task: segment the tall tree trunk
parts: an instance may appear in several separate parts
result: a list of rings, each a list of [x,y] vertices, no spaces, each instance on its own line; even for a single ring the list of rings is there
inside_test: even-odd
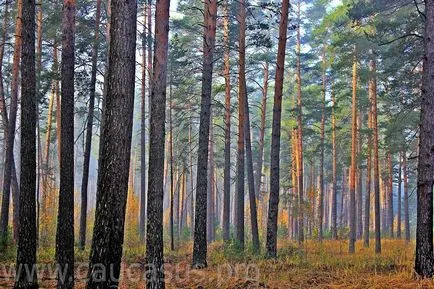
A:
[[[319,218],[318,229],[319,227],[318,233],[318,237],[321,242],[323,238],[323,231],[324,209],[324,148],[325,114],[326,90],[327,86],[326,69],[326,59],[325,52],[326,48],[324,45],[323,50],[322,63],[323,67],[322,86],[322,111],[320,139],[321,146],[320,159],[320,172],[319,179],[320,177],[319,186],[320,186],[319,191],[319,201],[318,212]]]
[[[217,5],[217,0],[206,0],[204,6],[204,20],[205,26],[204,30],[202,78],[201,107],[200,114],[199,137],[196,186],[196,198],[195,225],[193,255],[193,267],[198,268],[202,268],[207,266],[206,256],[207,257],[206,223],[207,219],[207,182],[208,160],[208,152],[209,132],[211,117],[212,78],[216,29]]]
[[[235,227],[237,244],[242,250],[244,247],[244,205],[245,183],[245,123],[245,113],[246,89],[245,54],[246,48],[245,40],[246,36],[246,4],[245,0],[240,0],[238,8],[237,20],[239,23],[239,62],[238,86],[239,84],[238,93],[238,131],[237,154],[237,187],[235,217]]]
[[[357,59],[355,54],[354,56],[353,62],[352,77],[352,131],[351,154],[350,184],[350,207],[349,216],[350,222],[349,245],[349,253],[355,253],[356,229],[356,203],[355,194],[356,178],[357,158],[356,154],[357,142]]]
[[[212,118],[213,120],[213,113],[211,108],[210,117],[211,119],[210,123],[209,144],[209,149],[208,156],[209,154],[208,171],[208,190],[207,203],[208,201],[207,208],[208,212],[207,213],[207,242],[211,244],[214,240],[215,230],[215,180],[214,151],[214,142],[213,123]]]
[[[357,180],[356,178],[357,184],[357,195],[356,208],[357,212],[356,216],[357,236],[356,236],[358,240],[361,240],[363,236],[363,184],[362,186],[363,180],[363,170],[361,165],[361,161],[360,159],[362,155],[362,121],[363,117],[361,111],[357,116],[357,159],[358,161],[356,174]]]
[[[370,97],[371,103],[372,115],[373,143],[373,148],[374,184],[374,195],[375,199],[374,204],[375,210],[375,251],[377,255],[381,253],[381,221],[380,214],[381,216],[380,199],[380,187],[379,164],[379,158],[378,154],[379,146],[378,140],[379,138],[378,134],[377,115],[377,91],[376,68],[376,55],[375,51],[371,51],[370,69],[369,90]]]
[[[190,191],[190,227],[192,239],[194,236],[194,215],[195,211],[194,204],[194,179],[193,173],[194,175],[193,164],[193,154],[192,149],[193,151],[192,142],[192,124],[191,115],[190,118],[188,129],[189,154],[189,161]]]
[[[147,289],[165,289],[164,277],[163,240],[163,233],[161,229],[163,227],[164,165],[164,158],[166,95],[167,62],[168,48],[169,14],[170,0],[161,0],[156,3],[154,55],[154,65],[152,71],[152,79],[150,89],[151,93],[150,106],[150,137],[148,174],[147,217],[146,252],[146,264],[153,267],[148,268],[150,275],[147,275]],[[148,40],[148,61],[149,59],[150,44]],[[148,28],[151,23],[148,14]],[[147,4],[150,12],[150,0]],[[148,29],[148,38],[151,35]]]
[[[22,157],[21,160],[20,196],[19,215],[20,222],[18,237],[17,260],[17,272],[19,272],[15,278],[14,289],[25,288],[38,289],[37,273],[31,270],[36,264],[36,206],[35,202],[36,182],[36,114],[37,105],[36,88],[35,55],[35,0],[19,2],[19,11],[22,6],[22,17],[18,20],[20,29],[22,24],[22,48],[21,59],[22,63],[21,68],[21,146],[20,152]],[[27,273],[26,268],[33,272],[29,275]],[[11,117],[10,121],[15,123],[15,119]],[[21,38],[19,42],[21,46]]]
[[[172,98],[172,70],[171,68],[169,79],[170,82],[169,95],[169,149],[170,174],[170,248],[172,251],[175,249],[174,240],[174,196],[175,192],[174,191],[174,166],[173,143],[173,130],[172,109],[173,105]]]
[[[134,98],[136,38],[136,19],[137,13],[136,2],[132,0],[126,1],[112,0],[111,6],[110,35],[109,68],[107,76],[107,93],[105,97],[102,117],[97,190],[97,202],[95,216],[95,224],[90,258],[88,288],[106,288],[118,286],[124,234],[125,212],[128,188],[128,172],[130,164]],[[156,153],[155,155],[164,157],[164,153]],[[103,276],[113,276],[110,278],[100,278]],[[164,117],[158,121],[165,122]],[[100,270],[103,264],[104,269]]]
[[[224,37],[224,67],[225,89],[225,139],[224,158],[225,156],[224,165],[224,181],[223,204],[223,222],[222,226],[223,232],[223,240],[228,241],[230,237],[230,193],[231,177],[230,173],[231,169],[231,102],[230,63],[229,33],[229,7],[228,0],[225,0],[223,8],[224,10],[223,29]]]
[[[287,39],[288,17],[289,6],[290,6],[289,0],[282,1],[281,16],[279,27],[279,33],[277,61],[275,80],[274,105],[273,110],[272,137],[271,152],[270,157],[271,161],[270,166],[270,194],[267,227],[267,233],[266,250],[269,257],[277,257],[277,231],[278,213],[280,186],[279,182],[280,174],[280,146],[281,124],[282,95],[283,87],[284,73],[285,55]]]
[[[331,198],[332,198],[331,218],[331,222],[332,238],[337,240],[338,236],[337,219],[337,162],[336,139],[336,119],[335,115],[336,103],[334,88],[332,87],[331,97],[333,105],[332,106],[332,118],[331,122],[332,128],[332,194]]]
[[[407,242],[411,241],[410,240],[410,232],[409,211],[409,204],[408,185],[407,164],[407,158],[406,151],[404,148],[403,155],[403,171],[404,191],[404,212],[405,232],[405,237]]]
[[[147,49],[146,42],[147,8],[145,4],[143,11],[144,13],[143,21],[144,23],[142,35],[142,66],[141,89],[141,113],[140,144],[141,156],[140,163],[141,161],[140,172],[140,202],[139,225],[139,231],[141,243],[145,241],[146,203],[146,74],[147,70],[146,63],[146,55]]]
[[[298,139],[297,144],[298,148],[297,167],[298,187],[299,211],[298,222],[299,222],[298,229],[299,227],[298,240],[299,244],[304,242],[304,193],[303,160],[303,135],[302,112],[302,91],[301,84],[302,86],[301,73],[301,40],[300,25],[297,25],[296,56],[296,72],[297,94],[297,124],[298,134],[297,132]],[[301,6],[299,1],[297,5],[297,20],[299,24],[301,23]]]
[[[259,136],[258,151],[258,158],[256,170],[255,183],[255,191],[258,198],[260,197],[260,192],[262,181],[263,158],[264,154],[264,141],[265,135],[266,119],[266,115],[268,91],[269,64],[267,60],[264,65],[264,81],[262,89],[261,115],[261,120]]]
[[[61,78],[61,132],[60,181],[60,187],[57,225],[56,242],[56,260],[59,268],[57,288],[74,289],[74,75],[75,53],[75,0],[65,0],[63,8],[62,31],[62,45]]]
[[[85,145],[81,191],[81,207],[80,218],[79,241],[78,247],[84,250],[86,241],[87,216],[88,198],[88,185],[90,161],[91,147],[93,131],[94,110],[95,102],[96,77],[97,75],[97,63],[99,40],[98,42],[99,34],[99,28],[101,4],[101,0],[97,0],[96,5],[94,36],[94,40],[92,54],[91,83],[90,82],[89,108],[87,120]]]
[[[292,141],[292,177],[293,197],[294,203],[293,205],[294,207],[292,215],[293,215],[293,224],[294,222],[293,230],[293,234],[295,238],[298,238],[298,215],[300,211],[298,199],[298,188],[297,169],[297,165],[298,151],[297,153],[298,145],[298,140],[297,131],[298,131],[296,127],[294,127],[292,131],[291,137]]]
[[[371,187],[372,165],[372,143],[373,139],[372,132],[372,106],[369,106],[368,117],[368,124],[369,134],[368,138],[367,161],[366,185],[365,203],[364,222],[364,246],[369,248],[370,238],[370,224],[371,202]],[[369,87],[369,98],[371,102],[371,81]]]
[[[387,216],[388,214],[387,220],[389,231],[389,236],[394,239],[394,218],[393,197],[393,171],[392,156],[390,150],[387,155],[388,167],[389,172],[388,173],[388,186],[389,188],[387,198],[387,211],[388,209]]]
[[[402,180],[401,176],[402,170],[402,165],[401,158],[402,156],[400,152],[399,156],[399,160],[398,177],[398,183],[397,181],[398,187],[397,206],[397,238],[400,239],[401,239],[401,230],[402,214],[401,216],[402,206],[401,202],[402,200]]]
[[[21,48],[22,42],[22,9],[23,1],[19,0],[17,2],[17,14],[15,30],[15,40],[13,58],[12,78],[10,107],[8,128],[8,132],[6,140],[6,153],[4,165],[5,167],[3,181],[3,192],[0,222],[0,239],[5,237],[8,232],[9,218],[9,210],[10,200],[11,184],[13,160],[14,156],[13,150],[15,137],[16,124],[18,101],[18,92]]]
[[[423,70],[423,78],[421,104],[420,136],[419,145],[417,193],[417,219],[416,242],[416,252],[415,269],[416,273],[422,277],[431,278],[434,273],[433,238],[433,210],[434,158],[434,85],[433,79],[434,75],[434,1],[425,1],[425,13],[426,17],[425,21],[425,52]]]
[[[245,108],[245,121],[244,125],[245,133],[244,131],[245,139],[246,156],[247,164],[248,183],[249,191],[249,199],[251,224],[252,238],[253,247],[256,252],[260,251],[259,250],[259,234],[258,230],[257,209],[255,187],[254,179],[253,160],[251,144],[251,139],[250,122],[249,109],[248,98],[246,88],[245,90],[245,98],[244,102]]]

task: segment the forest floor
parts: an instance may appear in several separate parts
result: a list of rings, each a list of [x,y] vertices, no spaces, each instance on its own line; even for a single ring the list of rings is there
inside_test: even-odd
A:
[[[279,243],[278,259],[266,259],[260,254],[254,254],[250,248],[243,255],[232,246],[224,246],[218,242],[210,246],[208,254],[208,268],[201,270],[190,270],[191,255],[192,249],[190,244],[181,247],[175,252],[166,251],[166,288],[225,288],[229,289],[258,288],[391,288],[434,288],[434,280],[416,280],[413,273],[414,243],[397,240],[383,240],[383,250],[381,255],[376,256],[372,248],[363,248],[362,242],[357,242],[357,253],[352,255],[347,253],[348,245],[346,241],[325,241],[321,244],[313,241],[307,241],[303,248],[282,239]],[[144,259],[140,255],[142,248],[126,249],[122,267],[120,288],[144,288]],[[55,276],[48,271],[49,260],[52,260],[53,250],[39,253],[39,261],[47,265],[43,274],[39,274],[41,288],[55,288]],[[89,253],[88,252],[77,253],[76,288],[84,288],[87,271],[86,257]],[[0,256],[0,288],[11,288],[13,283],[7,264],[14,261]]]

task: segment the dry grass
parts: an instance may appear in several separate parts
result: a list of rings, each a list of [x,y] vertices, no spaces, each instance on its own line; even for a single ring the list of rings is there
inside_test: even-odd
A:
[[[434,288],[434,280],[417,280],[413,275],[414,244],[396,240],[383,240],[383,253],[377,257],[372,248],[363,248],[362,243],[357,243],[357,253],[352,255],[347,253],[348,244],[344,241],[325,241],[321,244],[310,240],[302,248],[282,239],[279,243],[279,255],[277,259],[266,259],[260,254],[256,254],[248,248],[243,254],[237,250],[235,246],[229,246],[216,243],[209,247],[209,267],[204,270],[191,270],[190,265],[192,248],[191,244],[183,246],[176,251],[167,253],[166,266],[167,288],[241,288],[341,288]],[[135,268],[129,272],[122,270],[122,274],[120,288],[144,288],[143,273],[143,267]],[[143,258],[134,254],[143,250],[140,248],[126,250],[123,266],[125,268],[134,261],[143,264]],[[40,288],[55,288],[55,280],[44,278]],[[11,281],[0,277],[0,288],[9,288]],[[85,278],[77,280],[77,288],[84,288]],[[250,265],[250,275],[257,278],[246,278],[246,268]],[[86,276],[86,269],[81,269],[80,276]]]

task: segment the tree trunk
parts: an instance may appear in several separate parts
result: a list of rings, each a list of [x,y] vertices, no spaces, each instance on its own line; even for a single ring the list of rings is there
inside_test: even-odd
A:
[[[118,287],[124,235],[125,212],[128,189],[128,172],[130,164],[134,98],[136,38],[136,22],[137,10],[135,1],[120,1],[112,0],[111,5],[110,35],[109,68],[107,76],[107,93],[104,100],[101,127],[101,136],[100,140],[97,189],[97,201],[92,246],[90,257],[88,289]],[[157,153],[153,155],[164,156],[164,153]],[[103,276],[111,276],[111,278],[100,278]],[[164,117],[160,121],[164,123]],[[100,270],[103,264],[104,269]],[[164,127],[160,130],[164,132]]]
[[[3,188],[2,192],[3,192],[0,222],[0,239],[8,234],[9,216],[9,210],[11,186],[12,170],[14,154],[13,151],[15,135],[18,101],[20,60],[22,40],[22,10],[23,0],[18,0],[17,2],[17,14],[15,30],[15,40],[13,57],[12,80],[12,87],[8,127],[7,131],[9,132],[6,139],[6,151],[4,167]]]
[[[380,226],[381,222],[380,215],[381,215],[380,200],[380,187],[379,164],[379,158],[378,154],[379,146],[378,139],[377,110],[377,91],[376,68],[376,55],[374,51],[371,51],[372,57],[370,61],[370,68],[369,91],[371,103],[372,115],[373,141],[373,148],[374,184],[374,195],[375,199],[374,204],[375,210],[375,250],[376,254],[381,254],[381,230]]]
[[[76,7],[75,0],[64,0],[62,27],[63,30],[62,35],[61,88],[61,124],[62,122],[61,132],[60,179],[60,187],[57,225],[56,244],[56,260],[59,267],[58,280],[57,288],[74,289],[74,75],[75,53],[75,15]]]
[[[356,178],[357,158],[356,154],[357,142],[357,60],[355,54],[354,56],[352,74],[352,131],[351,154],[350,184],[350,201],[349,216],[350,222],[349,245],[349,253],[355,253],[356,229],[356,203],[355,194]]]
[[[357,230],[357,240],[361,240],[363,236],[363,184],[362,186],[363,178],[363,170],[361,166],[361,161],[360,159],[362,155],[362,121],[363,117],[361,111],[357,116],[357,154],[356,156],[358,161],[356,174],[357,178],[357,198],[356,205],[357,212],[356,216],[357,224],[356,222]]]
[[[141,90],[141,113],[140,144],[141,156],[140,163],[141,161],[140,172],[140,202],[139,225],[139,229],[140,239],[143,244],[145,240],[146,204],[146,73],[147,69],[146,64],[146,54],[147,50],[146,41],[147,34],[146,36],[147,14],[147,9],[146,5],[144,6],[143,25],[144,29],[142,33],[142,67]]]
[[[260,192],[262,181],[263,158],[264,154],[264,140],[265,136],[266,116],[266,111],[268,92],[269,64],[267,60],[264,65],[264,81],[262,89],[261,115],[261,120],[259,136],[258,149],[258,158],[256,171],[255,182],[255,191],[258,198],[260,197]]]
[[[245,125],[245,115],[246,87],[245,56],[246,46],[245,42],[246,34],[246,5],[245,0],[240,0],[238,9],[237,20],[239,23],[239,66],[238,83],[239,87],[238,92],[238,131],[237,154],[237,196],[236,194],[235,224],[236,238],[237,244],[242,250],[244,247],[244,205],[245,183]]]
[[[402,169],[401,154],[399,154],[399,160],[398,179],[398,183],[397,181],[398,187],[398,191],[397,202],[398,200],[397,209],[397,238],[400,239],[401,239],[401,226],[402,218],[401,214],[402,208],[401,202],[402,198],[402,188],[401,190],[402,185],[402,181],[401,177]]]
[[[301,84],[302,86],[301,73],[301,40],[300,25],[297,26],[296,55],[296,72],[297,94],[297,126],[298,130],[297,134],[298,138],[297,144],[298,148],[297,150],[298,154],[297,159],[297,168],[299,204],[299,216],[298,223],[299,221],[298,229],[299,227],[298,240],[299,244],[304,242],[304,193],[303,164],[303,137],[302,114],[302,91]],[[297,6],[297,15],[298,23],[301,23],[301,13],[300,0]]]
[[[169,12],[170,0],[161,0],[156,3],[155,24],[154,61],[153,74],[150,89],[151,93],[150,106],[150,137],[148,175],[147,227],[146,242],[146,264],[151,267],[146,269],[151,272],[147,275],[147,289],[165,289],[164,277],[163,242],[163,233],[161,229],[163,226],[164,164],[165,122],[166,98],[167,61],[168,49]],[[148,40],[148,62],[149,60],[150,44]],[[148,28],[151,23],[148,15]],[[150,0],[147,8],[150,10]]]
[[[175,195],[174,188],[174,167],[173,144],[173,130],[172,109],[173,105],[172,98],[172,79],[173,75],[171,70],[171,74],[169,77],[170,84],[169,93],[169,130],[170,128],[169,135],[169,151],[170,173],[170,248],[173,252],[175,248],[174,241],[174,193]]]
[[[270,157],[271,161],[270,166],[270,194],[268,215],[267,228],[267,239],[266,244],[267,256],[275,258],[277,255],[277,231],[278,213],[280,186],[279,182],[280,180],[280,146],[281,124],[282,95],[283,87],[284,73],[285,55],[287,39],[288,17],[289,6],[290,6],[289,0],[284,0],[282,3],[280,24],[279,25],[279,33],[277,61],[275,80],[274,105],[273,110],[272,136],[271,153]]]
[[[370,106],[368,113],[368,124],[369,134],[368,138],[367,161],[366,185],[365,203],[364,226],[364,246],[369,248],[370,238],[370,222],[371,200],[371,187],[372,165],[372,143],[373,139],[372,132],[372,106]],[[371,81],[369,87],[369,98],[371,102]]]
[[[211,108],[210,116],[211,120],[210,122],[209,145],[209,149],[208,156],[209,154],[208,171],[208,186],[207,191],[208,189],[207,203],[208,201],[207,208],[208,212],[207,213],[207,242],[211,244],[214,240],[215,230],[215,222],[214,224],[215,218],[215,181],[214,174],[215,176],[214,155],[214,146],[213,119],[213,113]]]
[[[336,139],[336,120],[335,116],[336,102],[334,88],[332,88],[331,96],[333,105],[332,106],[332,121],[331,119],[332,127],[332,194],[331,198],[332,198],[331,218],[331,222],[332,238],[336,240],[338,239],[337,216],[337,162]]]
[[[434,1],[425,1],[425,13],[426,17],[425,28],[425,53],[424,58],[421,103],[420,137],[419,144],[417,195],[417,219],[416,242],[416,251],[415,270],[418,275],[425,278],[432,278],[434,271],[433,240],[433,210],[434,158],[434,84],[433,80],[434,76],[434,40],[433,36],[434,30]]]
[[[209,132],[211,117],[212,79],[216,30],[217,0],[206,0],[204,6],[204,21],[205,25],[204,32],[203,53],[201,105],[200,116],[197,172],[195,224],[193,256],[193,260],[192,264],[194,268],[202,268],[207,266],[207,244],[206,235],[207,231],[206,227],[207,215],[207,182],[208,160],[208,152]]]
[[[405,237],[407,242],[411,241],[410,240],[410,232],[409,211],[409,204],[408,185],[407,164],[407,159],[406,150],[404,150],[403,153],[403,168],[404,188],[404,212],[405,232]]]
[[[318,214],[319,218],[318,229],[318,237],[321,242],[323,238],[323,231],[324,209],[324,148],[325,114],[326,90],[327,86],[326,69],[326,60],[325,51],[326,47],[324,45],[323,50],[322,63],[323,67],[322,86],[322,111],[320,139],[321,152],[320,153],[320,172],[319,179],[320,177],[319,186],[320,186],[319,191],[319,199]]]
[[[291,136],[292,142],[292,176],[293,198],[294,202],[293,204],[294,208],[292,213],[294,226],[293,227],[293,234],[295,238],[298,238],[298,215],[300,211],[298,199],[298,190],[297,167],[297,161],[298,151],[297,153],[298,145],[297,146],[298,139],[297,132],[297,128],[293,127]]]
[[[387,198],[387,205],[388,215],[387,219],[388,219],[389,236],[394,239],[394,218],[393,197],[393,170],[392,157],[390,151],[389,151],[387,156],[388,162],[388,171],[389,169],[388,178],[388,186],[389,188]]]
[[[229,30],[229,13],[228,0],[226,0],[223,7],[224,11],[223,27],[224,39],[224,67],[225,89],[225,128],[224,169],[224,181],[223,204],[223,222],[222,226],[223,232],[223,240],[228,241],[230,237],[230,197],[231,175],[230,176],[231,167],[231,98],[230,65]]]
[[[254,179],[253,160],[251,144],[250,118],[249,113],[249,107],[248,100],[247,91],[245,91],[245,98],[244,102],[245,108],[245,121],[244,125],[245,131],[245,144],[246,152],[247,168],[248,180],[249,194],[250,216],[251,220],[252,240],[254,250],[259,253],[259,234],[258,230],[257,209],[255,186]]]
[[[98,46],[100,14],[101,0],[97,0],[96,5],[94,39],[92,55],[91,82],[89,92],[90,92],[89,99],[89,109],[87,121],[85,146],[83,166],[83,171],[81,191],[81,207],[80,220],[79,243],[78,245],[80,249],[84,249],[86,241],[87,214],[88,200],[88,186],[89,172],[91,148],[93,129],[95,98],[96,79],[97,69]]]
[[[36,206],[35,202],[36,182],[36,110],[37,106],[36,87],[35,56],[35,0],[28,1],[18,2],[20,11],[22,6],[22,17],[18,20],[20,29],[22,24],[22,33],[19,42],[21,46],[21,38],[22,36],[21,71],[21,147],[21,165],[19,219],[20,227],[19,225],[17,256],[17,272],[22,272],[15,277],[14,289],[24,288],[29,289],[38,289],[37,272],[32,270],[36,264]],[[27,268],[32,271],[31,277],[25,273]],[[15,119],[11,116],[10,124],[15,123]],[[12,128],[10,132],[15,131]]]

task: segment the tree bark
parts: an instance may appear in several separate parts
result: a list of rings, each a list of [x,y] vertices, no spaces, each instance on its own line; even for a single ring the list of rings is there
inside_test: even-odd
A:
[[[208,156],[209,154],[208,171],[208,190],[207,203],[208,201],[207,208],[208,212],[207,213],[207,242],[212,243],[215,238],[215,177],[214,154],[214,142],[213,123],[212,118],[213,120],[213,113],[211,108],[210,116],[211,120],[210,122],[209,145],[209,149]]]
[[[12,170],[14,154],[13,150],[15,137],[16,124],[18,101],[20,60],[22,41],[22,10],[23,0],[18,0],[17,2],[17,14],[15,30],[15,39],[13,59],[11,94],[8,131],[6,141],[5,170],[4,168],[3,187],[2,193],[3,192],[0,222],[0,238],[5,237],[8,232],[10,196],[11,188]]]
[[[402,165],[401,158],[402,156],[400,152],[399,157],[399,161],[398,176],[398,180],[397,185],[398,183],[397,209],[397,238],[400,239],[401,239],[402,235],[401,225],[402,219],[401,210],[402,212],[402,203],[401,205],[402,197],[402,180],[401,176],[402,172]]]
[[[331,96],[333,105],[332,106],[332,151],[332,197],[331,195],[332,200],[331,217],[331,222],[332,238],[336,240],[338,239],[337,216],[337,162],[336,139],[336,119],[335,115],[336,103],[334,88],[332,88]]]
[[[356,229],[356,203],[355,194],[356,178],[357,158],[356,154],[357,140],[357,60],[354,54],[352,73],[352,131],[351,154],[350,184],[350,201],[349,216],[350,222],[349,245],[349,253],[355,253]]]
[[[107,88],[103,108],[101,127],[101,136],[99,152],[99,162],[97,188],[97,202],[95,216],[95,223],[90,260],[87,288],[89,289],[117,287],[119,282],[120,266],[124,236],[125,210],[126,206],[128,189],[128,173],[130,165],[134,98],[136,37],[136,19],[137,13],[136,2],[132,0],[125,1],[111,0],[110,33],[111,37],[110,42],[109,61],[107,79]],[[101,276],[111,276],[106,278]],[[164,116],[161,121],[164,122]]]
[[[169,151],[170,173],[170,220],[170,248],[173,252],[175,248],[174,241],[174,199],[175,195],[174,188],[174,166],[173,143],[173,131],[172,108],[173,104],[172,99],[172,68],[170,77],[169,75],[170,82],[169,87],[170,85],[169,92],[169,147]]]
[[[245,42],[246,34],[246,4],[245,0],[239,0],[237,19],[239,23],[239,57],[238,64],[239,62],[238,85],[239,85],[238,92],[238,131],[237,154],[237,191],[236,198],[235,221],[236,241],[238,246],[242,249],[244,249],[244,205],[245,183],[245,115],[246,87],[245,56],[246,46]]]
[[[223,221],[222,225],[223,233],[223,240],[228,241],[230,237],[230,204],[231,168],[231,98],[230,67],[230,59],[229,36],[229,7],[228,0],[226,0],[223,7],[224,11],[223,25],[224,49],[224,67],[225,89],[225,139],[224,158],[225,156],[224,165],[224,181],[223,204]]]
[[[287,39],[288,17],[288,13],[290,5],[289,0],[282,1],[281,15],[279,27],[279,33],[277,61],[275,80],[274,105],[273,110],[272,137],[271,152],[270,157],[271,161],[270,166],[270,194],[268,215],[267,228],[267,237],[266,246],[267,256],[275,258],[277,255],[277,231],[278,213],[280,186],[279,182],[280,172],[280,146],[281,124],[282,95],[283,87],[284,73],[285,55]]]
[[[59,205],[58,212],[56,242],[56,260],[59,268],[57,288],[62,289],[74,289],[74,78],[75,50],[75,17],[76,5],[75,0],[65,0],[63,8],[62,31],[62,45],[61,78],[61,132],[60,179]]]
[[[403,153],[403,171],[404,191],[404,212],[405,232],[405,237],[407,242],[411,241],[410,240],[410,232],[409,211],[409,205],[408,184],[407,163],[407,159],[406,150],[404,150]]]
[[[379,160],[378,151],[379,150],[377,116],[377,91],[376,68],[376,55],[374,51],[371,51],[370,69],[369,90],[371,104],[372,114],[372,120],[373,138],[373,147],[374,187],[374,195],[375,199],[374,204],[375,222],[375,250],[376,254],[381,254],[381,223],[380,192]]]
[[[319,175],[320,179],[319,198],[318,214],[319,218],[318,229],[318,237],[321,242],[323,238],[323,231],[324,209],[324,145],[325,117],[325,113],[326,91],[327,87],[326,68],[326,60],[325,51],[326,47],[324,45],[323,50],[322,63],[323,67],[322,84],[322,110],[320,140],[321,151],[320,154],[320,171]]]
[[[253,161],[251,142],[250,119],[249,112],[249,108],[247,91],[245,89],[245,98],[244,102],[245,108],[245,121],[244,125],[245,133],[244,131],[245,139],[245,143],[247,166],[248,181],[249,193],[249,197],[250,215],[251,221],[252,241],[254,250],[259,253],[259,236],[258,227],[257,212],[257,208],[254,178]]]
[[[357,180],[357,196],[356,207],[357,213],[356,211],[357,240],[361,240],[363,236],[363,184],[362,186],[363,180],[363,170],[361,166],[362,146],[362,121],[363,117],[361,111],[357,116],[357,154],[356,156],[358,161],[356,174]]]
[[[388,186],[389,188],[387,198],[387,220],[389,231],[389,236],[394,239],[394,218],[393,197],[393,168],[391,152],[389,151],[387,155],[388,165],[388,171],[389,169],[388,176]]]
[[[96,5],[94,36],[92,55],[91,82],[89,92],[89,108],[86,129],[86,134],[83,169],[81,192],[81,207],[80,218],[79,241],[78,245],[81,250],[85,248],[86,239],[88,196],[88,185],[89,175],[90,159],[93,130],[95,99],[96,80],[97,72],[97,61],[99,41],[99,29],[101,0],[97,0]]]
[[[140,145],[141,155],[140,163],[141,161],[140,170],[140,202],[139,229],[140,239],[143,244],[145,240],[146,214],[146,75],[147,71],[146,56],[147,48],[146,43],[147,8],[145,4],[143,11],[144,13],[143,17],[144,25],[142,36],[142,67],[141,90],[141,114]]]
[[[432,278],[434,271],[433,240],[433,206],[434,162],[434,86],[433,80],[434,76],[434,1],[425,1],[425,53],[424,58],[421,103],[420,130],[418,165],[417,198],[417,219],[416,242],[416,251],[415,270],[418,275],[425,278]]]
[[[297,127],[298,131],[297,133],[298,139],[297,144],[298,148],[297,165],[298,189],[299,209],[298,222],[299,222],[298,229],[299,227],[298,240],[299,244],[303,243],[305,238],[304,237],[304,195],[303,158],[303,135],[302,112],[302,91],[301,84],[302,86],[301,73],[301,40],[300,25],[297,26],[296,55],[296,72],[297,94]],[[301,13],[300,0],[297,6],[297,15],[298,23],[301,23]]]
[[[367,159],[367,163],[366,186],[365,202],[364,223],[364,246],[369,248],[370,238],[370,224],[371,202],[371,187],[372,165],[372,144],[373,140],[372,131],[372,106],[369,106],[368,117],[368,125],[369,133],[368,140]],[[369,84],[369,98],[371,102],[371,81]]]
[[[207,188],[208,158],[208,151],[209,133],[211,117],[212,80],[216,28],[217,6],[217,0],[206,0],[204,6],[204,20],[205,26],[204,31],[203,54],[203,64],[201,102],[198,151],[196,187],[195,226],[194,236],[193,257],[192,264],[194,268],[203,268],[207,266],[207,230],[206,226],[207,218]]]
[[[17,252],[17,272],[22,272],[15,277],[15,289],[25,288],[28,289],[38,289],[36,270],[34,271],[36,264],[36,205],[35,201],[36,183],[36,110],[37,106],[36,85],[35,56],[35,0],[27,0],[29,1],[18,2],[20,11],[22,6],[22,17],[18,20],[20,29],[22,24],[22,33],[20,39],[22,36],[21,69],[21,147],[20,151],[21,155],[21,165],[19,219],[18,245]],[[26,268],[34,273],[28,276]],[[10,123],[12,129],[12,122],[15,123],[15,119],[11,118]],[[18,43],[21,45],[21,38]],[[8,130],[13,132],[15,129]]]

